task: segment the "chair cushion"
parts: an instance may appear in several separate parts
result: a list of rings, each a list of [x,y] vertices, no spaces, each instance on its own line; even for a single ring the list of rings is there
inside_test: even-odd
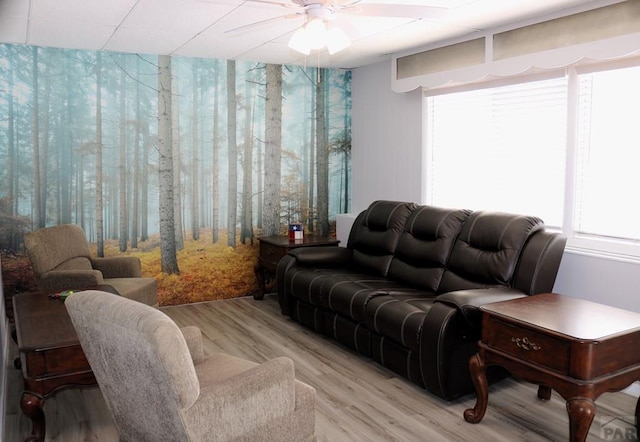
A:
[[[62,263],[55,268],[55,270],[93,270],[91,262],[88,257],[73,257]]]
[[[112,286],[122,297],[137,301],[150,306],[158,306],[157,289],[157,284],[154,278],[144,278],[105,278],[103,281],[104,284]]]

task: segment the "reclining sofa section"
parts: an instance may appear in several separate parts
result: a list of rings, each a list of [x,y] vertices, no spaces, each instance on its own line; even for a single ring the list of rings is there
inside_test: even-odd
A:
[[[375,201],[355,219],[346,247],[296,248],[280,260],[277,270],[278,299],[283,314],[367,356],[446,400],[451,400],[474,391],[468,370],[468,360],[476,352],[481,328],[480,305],[552,291],[566,241],[563,235],[545,231],[543,221],[534,217],[492,212],[447,209],[404,202]],[[490,381],[504,376],[502,372],[489,373]]]

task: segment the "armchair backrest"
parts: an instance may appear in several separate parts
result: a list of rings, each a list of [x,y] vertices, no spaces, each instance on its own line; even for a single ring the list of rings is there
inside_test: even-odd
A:
[[[74,294],[64,301],[78,335],[80,343],[93,371],[122,438],[126,440],[188,440],[187,432],[180,416],[180,410],[190,407],[199,396],[200,387],[193,363],[185,339],[177,325],[165,314],[154,308],[119,296],[97,291],[87,291]]]
[[[24,241],[25,247],[36,277],[40,276],[52,270],[91,270],[90,252],[88,242],[84,232],[81,227],[71,224],[64,224],[37,230],[25,234]]]

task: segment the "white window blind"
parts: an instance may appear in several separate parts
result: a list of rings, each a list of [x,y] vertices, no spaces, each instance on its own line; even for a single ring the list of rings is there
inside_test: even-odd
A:
[[[496,210],[539,216],[549,226],[562,227],[564,201],[567,119],[567,78],[552,79],[427,97],[427,202],[436,206],[467,208],[475,210]]]
[[[578,102],[576,190],[574,217],[574,228],[577,234],[640,241],[640,200],[638,196],[640,192],[640,66],[622,69],[582,74],[578,75],[579,97]]]

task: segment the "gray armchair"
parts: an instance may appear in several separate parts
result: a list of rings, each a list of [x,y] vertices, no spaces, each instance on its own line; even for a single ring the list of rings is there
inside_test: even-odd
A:
[[[122,441],[310,441],[315,440],[315,389],[294,379],[294,365],[290,359],[281,357],[259,364],[220,353],[204,357],[200,330],[196,327],[179,328],[171,319],[159,310],[111,294],[95,291],[85,291],[71,295],[65,303],[85,353],[116,424]]]
[[[55,292],[72,289],[79,289],[103,284],[112,286],[121,296],[154,306],[158,306],[156,279],[141,277],[141,265],[138,257],[124,256],[97,258],[91,257],[88,243],[85,233],[78,225],[65,224],[37,230],[26,234],[24,238],[25,247],[33,268],[39,290]]]

